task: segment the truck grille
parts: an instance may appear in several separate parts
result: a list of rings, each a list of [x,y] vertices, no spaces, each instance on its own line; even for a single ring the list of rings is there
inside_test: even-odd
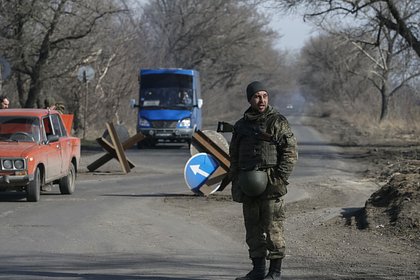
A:
[[[176,128],[177,124],[177,121],[152,121],[151,123],[152,127],[157,128]]]

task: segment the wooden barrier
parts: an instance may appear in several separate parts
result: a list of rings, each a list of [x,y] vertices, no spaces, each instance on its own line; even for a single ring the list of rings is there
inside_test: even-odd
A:
[[[111,139],[112,143],[111,143],[102,137],[95,139],[107,152],[107,153],[86,167],[88,170],[92,172],[109,161],[114,158],[118,160],[124,173],[128,174],[127,173],[136,166],[129,160],[127,158],[124,152],[124,150],[129,148],[138,142],[143,140],[145,137],[142,133],[138,133],[125,141],[126,142],[121,143],[118,136],[112,123],[108,122],[106,125]]]
[[[225,189],[228,184],[230,183],[230,179],[227,175],[230,169],[230,158],[228,154],[212,140],[203,133],[202,131],[198,130],[193,134],[192,141],[192,145],[200,152],[204,152],[212,155],[218,161],[220,165],[206,181],[200,190],[204,195],[208,195],[214,190],[210,186],[221,182],[221,184],[217,191],[221,191]]]

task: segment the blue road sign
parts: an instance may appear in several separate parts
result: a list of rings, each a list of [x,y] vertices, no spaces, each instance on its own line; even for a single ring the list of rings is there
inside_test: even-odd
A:
[[[217,168],[219,167],[219,163],[212,155],[205,153],[198,153],[190,158],[186,164],[184,170],[184,177],[187,184],[190,189],[194,192],[198,192],[200,188]]]

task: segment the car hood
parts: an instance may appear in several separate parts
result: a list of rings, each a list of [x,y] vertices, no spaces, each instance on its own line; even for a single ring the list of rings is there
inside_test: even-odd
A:
[[[39,146],[37,143],[33,142],[7,142],[4,141],[0,142],[0,156],[3,157],[24,157],[30,154],[31,151],[35,149]]]

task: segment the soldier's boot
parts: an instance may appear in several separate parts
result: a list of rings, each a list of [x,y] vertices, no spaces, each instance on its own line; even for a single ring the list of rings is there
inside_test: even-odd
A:
[[[249,273],[242,277],[239,277],[234,280],[263,280],[265,275],[266,263],[265,258],[252,258],[253,268]]]
[[[282,259],[271,259],[270,262],[269,271],[267,275],[265,276],[264,280],[280,280],[281,278],[281,271]]]

